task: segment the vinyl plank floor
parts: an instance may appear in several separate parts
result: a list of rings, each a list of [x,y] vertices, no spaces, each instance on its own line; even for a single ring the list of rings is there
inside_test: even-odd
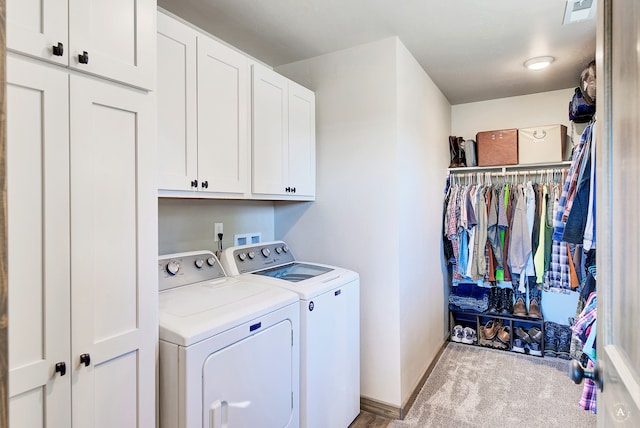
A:
[[[388,428],[393,420],[387,418],[363,411],[361,411],[357,418],[352,422],[349,428]]]

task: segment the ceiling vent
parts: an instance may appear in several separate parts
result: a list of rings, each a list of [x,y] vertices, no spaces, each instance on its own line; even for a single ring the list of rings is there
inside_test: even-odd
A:
[[[567,0],[564,15],[563,24],[569,24],[582,21],[595,19],[596,13],[596,0]]]

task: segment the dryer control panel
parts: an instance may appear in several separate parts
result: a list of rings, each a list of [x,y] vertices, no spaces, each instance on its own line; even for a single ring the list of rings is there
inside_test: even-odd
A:
[[[160,291],[204,281],[209,281],[226,277],[226,275],[220,263],[213,253],[208,250],[171,254],[160,256],[158,261],[159,287]]]
[[[295,259],[288,246],[283,241],[275,241],[266,243],[254,244],[228,248],[223,252],[222,257],[223,262],[232,275],[254,272],[268,268],[294,262]]]

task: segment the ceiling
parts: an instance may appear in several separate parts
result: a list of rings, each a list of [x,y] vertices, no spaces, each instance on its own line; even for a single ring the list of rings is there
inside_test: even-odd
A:
[[[580,72],[595,57],[596,35],[596,21],[589,20],[562,25],[566,0],[170,0],[158,0],[158,5],[265,63],[274,67],[393,36],[397,36],[422,66],[452,105],[567,88],[577,86]],[[549,68],[539,71],[527,70],[522,64],[529,58],[549,55],[557,58]]]

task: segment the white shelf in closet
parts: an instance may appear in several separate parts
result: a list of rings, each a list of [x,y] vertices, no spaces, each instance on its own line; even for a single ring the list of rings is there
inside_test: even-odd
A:
[[[531,164],[502,165],[475,167],[466,167],[448,168],[447,171],[454,174],[465,173],[491,172],[499,169],[504,174],[508,170],[532,170],[547,169],[564,168],[571,165],[571,161],[562,161],[562,162]]]

